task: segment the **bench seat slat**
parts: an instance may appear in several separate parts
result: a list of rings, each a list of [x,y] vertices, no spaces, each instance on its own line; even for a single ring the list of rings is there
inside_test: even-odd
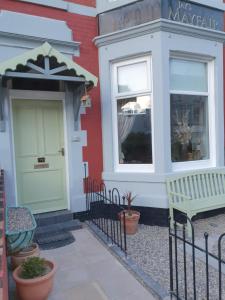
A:
[[[203,194],[202,184],[201,177],[201,173],[197,178],[196,176],[197,183],[198,181],[198,186],[199,196],[200,198],[204,197]]]
[[[222,195],[224,193],[222,180],[223,176],[220,174],[218,174],[218,178],[219,190]]]
[[[205,174],[201,174],[203,189],[203,197],[206,197],[207,196],[207,192],[206,183]]]
[[[196,176],[192,176],[193,184],[195,192],[195,195],[194,193],[193,198],[199,198],[199,194],[197,181],[197,177]]]
[[[222,174],[220,178],[221,185],[222,193],[225,193],[225,179],[224,181],[225,177],[225,174]]]
[[[194,194],[194,190],[193,183],[192,176],[189,176],[189,180],[191,189],[191,194],[192,198],[196,196]]]
[[[211,193],[211,188],[208,175],[210,174],[205,174],[206,180],[207,191],[207,195],[210,195]]]
[[[214,174],[210,173],[209,175],[210,177],[209,181],[210,180],[211,189],[212,193],[212,196],[216,195],[216,190],[214,180]]]
[[[219,182],[218,181],[219,175],[218,174],[214,174],[214,180],[216,192],[216,195],[220,194]]]

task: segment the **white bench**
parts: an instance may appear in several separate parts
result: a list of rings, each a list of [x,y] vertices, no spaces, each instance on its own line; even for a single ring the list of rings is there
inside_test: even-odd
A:
[[[171,227],[174,223],[174,209],[182,212],[186,214],[190,219],[198,213],[212,210],[225,207],[225,169],[223,170],[204,170],[193,172],[176,175],[169,176],[166,181],[169,200],[169,212],[171,220]],[[191,226],[192,225],[188,224],[188,230],[189,236],[191,233]]]

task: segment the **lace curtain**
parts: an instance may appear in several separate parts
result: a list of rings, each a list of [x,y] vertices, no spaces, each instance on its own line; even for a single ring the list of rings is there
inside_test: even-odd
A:
[[[126,139],[130,132],[134,124],[136,116],[134,115],[130,115],[118,114],[118,131],[119,149],[119,162],[122,163],[124,162],[124,155],[122,151],[122,144]]]

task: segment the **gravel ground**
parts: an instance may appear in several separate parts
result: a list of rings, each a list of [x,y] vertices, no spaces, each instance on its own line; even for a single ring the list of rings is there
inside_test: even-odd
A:
[[[11,207],[13,208],[8,208],[7,225],[8,232],[9,231],[21,231],[29,229],[33,227],[33,222],[29,211],[27,208],[15,207],[17,208]]]
[[[169,290],[169,255],[168,228],[162,228],[164,227],[139,225],[139,229],[138,233],[132,236],[128,236],[128,255],[148,274],[161,285],[164,289]],[[209,250],[215,254],[219,253],[217,243],[220,235],[225,232],[225,214],[197,221],[194,222],[196,244],[204,248],[204,233],[208,231],[209,237]],[[206,294],[206,269],[204,253],[197,250],[196,253],[196,261],[195,265],[196,269],[196,290],[197,292],[196,299],[199,300],[207,299]],[[183,246],[182,242],[178,242],[178,268],[179,272],[178,281],[178,285],[179,295],[181,299],[185,299],[184,270],[184,265]],[[218,292],[218,276],[217,261],[216,266],[209,265],[209,300],[215,300],[219,299]],[[193,268],[191,248],[187,246],[186,266],[187,270],[187,299],[189,300],[194,299],[193,290]],[[225,300],[225,274],[222,278],[223,294],[222,299]],[[225,236],[222,245],[222,255],[225,259]],[[176,278],[175,273],[174,269],[174,278]],[[176,285],[175,280],[173,285]]]

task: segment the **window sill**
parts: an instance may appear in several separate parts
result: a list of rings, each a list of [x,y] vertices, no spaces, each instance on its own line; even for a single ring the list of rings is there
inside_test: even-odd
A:
[[[130,172],[121,171],[119,172],[103,172],[102,175],[104,181],[124,182],[148,183],[165,183],[165,179],[167,177],[163,174],[156,174],[153,172],[134,172],[136,171]]]
[[[132,173],[152,173],[156,170],[154,170],[154,166],[151,164],[120,164],[115,166],[115,172],[121,173],[119,172]]]
[[[214,167],[214,166],[211,160],[201,160],[197,161],[190,161],[184,162],[172,163],[172,170],[173,172],[186,171],[201,169],[205,169]]]

